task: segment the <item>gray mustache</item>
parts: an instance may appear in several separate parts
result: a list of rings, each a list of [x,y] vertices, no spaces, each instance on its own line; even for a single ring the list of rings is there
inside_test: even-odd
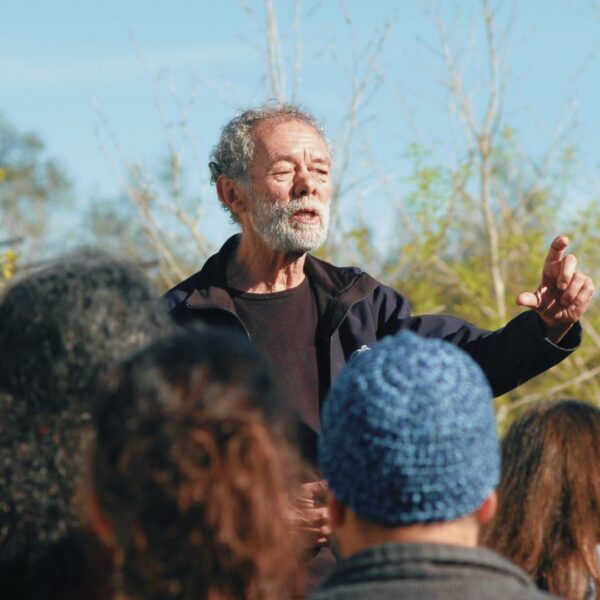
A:
[[[286,212],[290,215],[294,214],[300,210],[308,210],[314,212],[321,218],[323,217],[323,208],[322,204],[313,201],[300,198],[296,199],[292,198],[285,206]]]

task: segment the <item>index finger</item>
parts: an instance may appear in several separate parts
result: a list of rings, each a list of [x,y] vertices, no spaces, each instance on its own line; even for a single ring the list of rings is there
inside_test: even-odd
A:
[[[555,238],[552,242],[549,249],[545,262],[547,263],[560,261],[562,259],[564,251],[567,247],[569,245],[569,241],[568,237],[564,235],[560,235]]]

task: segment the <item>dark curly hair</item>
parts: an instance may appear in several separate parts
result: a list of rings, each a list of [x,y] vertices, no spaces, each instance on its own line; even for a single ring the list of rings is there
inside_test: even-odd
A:
[[[118,358],[171,330],[170,320],[145,276],[136,268],[101,251],[89,249],[64,256],[56,262],[13,283],[0,299],[0,485],[0,589],[12,598],[63,598],[66,590],[81,583],[86,561],[85,550],[89,547],[74,500],[82,460],[81,443],[89,426],[92,403],[98,380]]]
[[[75,413],[89,412],[97,379],[115,359],[148,343],[169,326],[170,320],[155,291],[143,273],[132,265],[97,249],[84,249],[65,256],[48,266],[16,282],[8,288],[0,302],[0,351],[2,358],[0,373],[0,388],[27,405],[31,414],[57,414],[67,406]]]
[[[482,530],[482,543],[498,552],[525,570],[539,586],[553,593],[572,600],[584,598],[591,582],[595,582],[596,589],[600,591],[600,568],[595,546],[600,543],[600,408],[579,401],[565,400],[536,406],[524,413],[512,424],[502,443],[502,472],[498,490],[499,506],[494,520]]]
[[[115,528],[119,585],[129,598],[158,599],[280,599],[295,572],[297,563],[287,525],[288,492],[295,461],[280,429],[268,420],[275,398],[272,378],[266,362],[245,339],[234,333],[208,330],[184,332],[156,343],[125,362],[112,377],[108,391],[98,403],[94,419],[98,434],[92,455],[91,479],[98,501]]]

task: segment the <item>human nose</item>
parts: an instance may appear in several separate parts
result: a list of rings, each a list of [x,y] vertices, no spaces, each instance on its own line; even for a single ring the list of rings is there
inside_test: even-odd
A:
[[[317,196],[318,186],[315,176],[306,167],[296,172],[294,180],[294,194],[296,197],[311,196]]]

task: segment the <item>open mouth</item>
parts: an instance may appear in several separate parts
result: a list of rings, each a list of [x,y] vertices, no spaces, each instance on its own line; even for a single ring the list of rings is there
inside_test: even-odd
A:
[[[293,219],[302,223],[312,224],[315,223],[320,223],[321,217],[319,211],[315,209],[305,208],[297,211],[293,214]]]

